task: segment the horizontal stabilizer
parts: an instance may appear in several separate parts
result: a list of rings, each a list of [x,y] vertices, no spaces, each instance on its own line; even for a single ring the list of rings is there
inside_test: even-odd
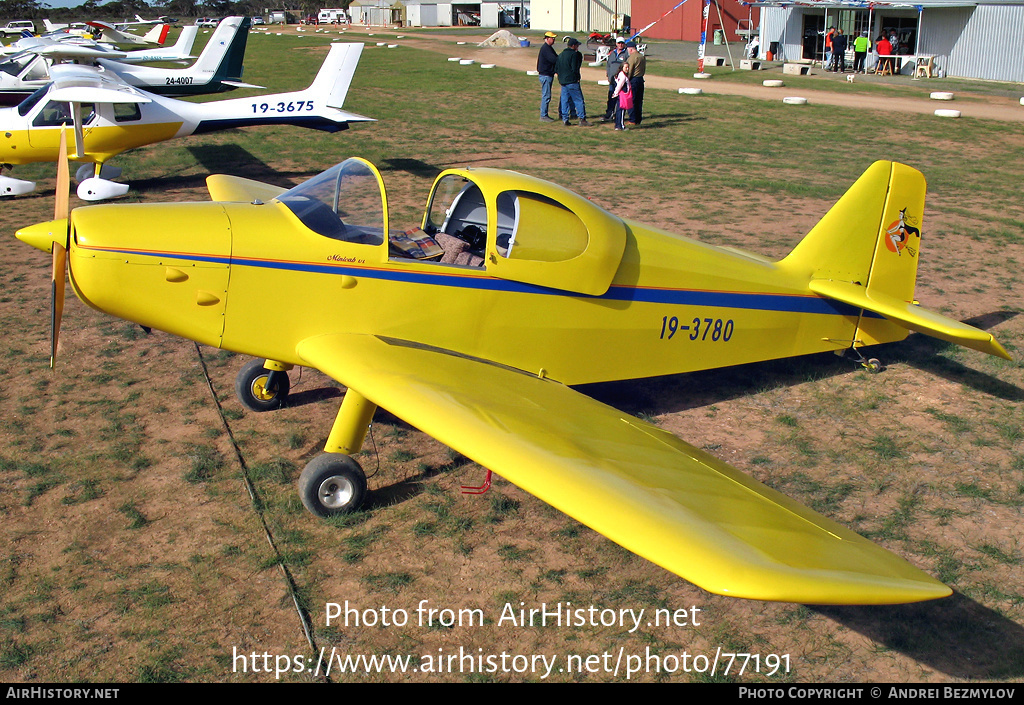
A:
[[[245,82],[228,80],[223,80],[220,82],[224,85],[230,86],[236,88],[244,88],[263,89],[267,88],[264,86],[246,83]]]
[[[866,288],[853,283],[822,279],[810,281],[809,288],[816,293],[878,314],[911,330],[1006,359],[1012,359],[1006,350],[991,334],[924,308],[879,292],[868,292]]]
[[[225,175],[209,175],[206,180],[208,191],[213,202],[251,202],[255,200],[267,202],[285,192],[287,188],[276,186],[253,180],[235,176]]]
[[[419,345],[369,336],[337,334],[309,338],[296,349],[302,359],[420,429],[630,550],[712,592],[736,597],[818,604],[884,604],[912,602],[949,596],[950,589],[899,557],[666,432],[587,397],[569,387],[491,363]]]

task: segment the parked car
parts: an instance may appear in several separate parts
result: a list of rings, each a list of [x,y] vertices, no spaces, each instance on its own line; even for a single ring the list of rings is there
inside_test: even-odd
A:
[[[203,17],[199,18],[195,21],[195,25],[200,27],[207,28],[214,28],[218,26],[220,19],[216,18],[209,18]]]
[[[264,20],[262,16],[255,16],[251,18],[251,25],[255,26],[256,25],[263,25],[265,24]]]
[[[35,32],[35,26],[33,21],[11,21],[4,27],[0,28],[0,36],[21,36],[22,33],[27,30],[34,34]]]

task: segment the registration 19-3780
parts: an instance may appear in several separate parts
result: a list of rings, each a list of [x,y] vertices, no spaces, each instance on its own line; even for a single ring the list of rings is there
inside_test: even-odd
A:
[[[675,316],[661,318],[660,339],[667,340],[673,339],[678,332],[682,337],[682,331],[688,331],[687,338],[692,341],[705,341],[710,340],[714,342],[729,342],[733,334],[734,323],[731,319],[727,320],[712,318],[706,318],[694,317],[689,324],[681,324],[679,318]]]

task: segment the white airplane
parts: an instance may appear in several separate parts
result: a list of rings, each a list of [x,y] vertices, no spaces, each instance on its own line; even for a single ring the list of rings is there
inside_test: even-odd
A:
[[[91,38],[92,30],[84,23],[77,22],[73,23],[53,23],[48,19],[44,19],[43,22],[45,31],[44,34],[48,35],[60,32],[65,32],[72,35],[80,36],[89,35]]]
[[[65,126],[74,131],[74,152],[69,158],[86,163],[78,172],[80,199],[93,201],[126,194],[129,185],[108,180],[119,174],[102,166],[112,157],[130,149],[178,137],[252,125],[286,124],[332,132],[348,129],[349,123],[374,119],[341,110],[362,50],[363,44],[333,44],[312,85],[302,91],[193,104],[131,87],[122,77],[101,67],[66,64],[51,67],[53,81],[13,108],[0,108],[0,168],[35,162],[56,162],[59,157],[59,140]],[[33,191],[36,184],[0,174],[0,195],[19,195]]]
[[[214,33],[196,62],[188,68],[170,69],[129,65],[149,61],[174,61],[188,59],[199,28],[192,26],[184,27],[177,43],[171,47],[124,52],[113,51],[100,45],[62,42],[38,43],[0,63],[0,105],[16,105],[49,82],[52,66],[62,61],[92,64],[116,74],[130,85],[163,95],[195,95],[219,92],[241,87],[262,88],[241,81],[243,59],[247,42],[249,22],[248,17],[233,17],[223,22]]]
[[[120,31],[116,25],[101,21],[90,21],[85,24],[101,33],[102,40],[120,46],[132,46],[163,45],[169,31],[169,24],[156,25],[148,32],[142,36]]]

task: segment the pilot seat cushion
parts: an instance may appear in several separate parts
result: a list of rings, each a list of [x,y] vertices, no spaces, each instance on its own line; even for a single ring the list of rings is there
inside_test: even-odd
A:
[[[444,252],[440,261],[443,263],[455,263],[459,255],[468,247],[468,243],[460,239],[442,232],[438,232],[434,236],[435,241],[440,245]]]

